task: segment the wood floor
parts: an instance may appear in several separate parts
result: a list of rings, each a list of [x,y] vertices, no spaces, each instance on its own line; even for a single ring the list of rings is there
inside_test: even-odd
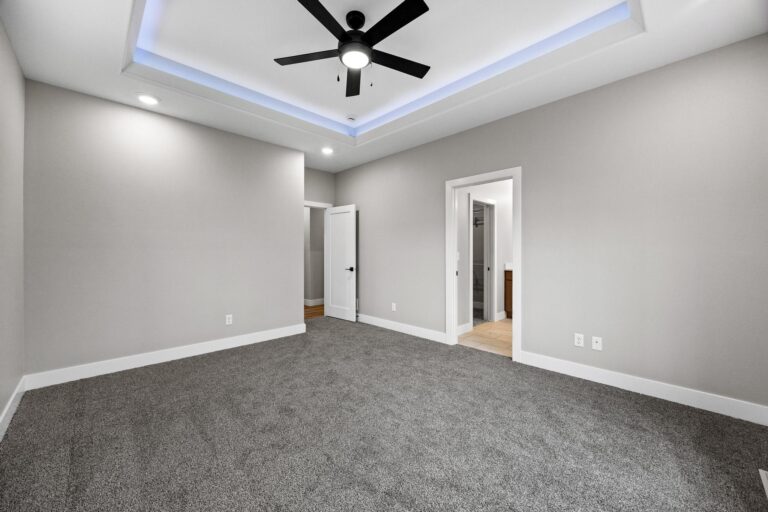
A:
[[[509,357],[512,356],[512,319],[506,319],[495,322],[488,322],[475,326],[473,330],[459,337],[459,345],[461,345]]]
[[[324,316],[324,305],[319,305],[317,306],[304,306],[304,316],[305,320]]]

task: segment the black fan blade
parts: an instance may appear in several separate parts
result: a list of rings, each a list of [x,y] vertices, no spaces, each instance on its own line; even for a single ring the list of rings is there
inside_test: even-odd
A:
[[[420,79],[424,77],[430,69],[430,67],[422,64],[377,50],[373,50],[372,55],[372,60],[373,62],[400,72],[411,75]]]
[[[366,42],[371,46],[373,46],[425,13],[430,9],[423,0],[405,0],[366,32],[363,37]]]
[[[348,69],[346,88],[346,97],[355,96],[360,95],[361,73],[362,69],[352,69]]]
[[[338,57],[340,51],[336,50],[330,50],[299,55],[275,59],[275,62],[283,66],[325,59],[334,57]]]
[[[334,35],[338,39],[340,39],[346,35],[346,31],[318,0],[298,0],[310,13]]]

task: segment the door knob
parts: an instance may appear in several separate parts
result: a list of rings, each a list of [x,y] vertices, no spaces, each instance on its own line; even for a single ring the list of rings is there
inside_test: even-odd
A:
[[[345,270],[350,271],[354,271],[354,267],[348,267],[350,268],[346,268]]]

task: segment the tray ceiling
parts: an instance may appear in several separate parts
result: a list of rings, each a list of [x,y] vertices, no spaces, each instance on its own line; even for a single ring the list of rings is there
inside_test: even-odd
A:
[[[332,37],[294,0],[67,0],[0,0],[0,14],[26,77],[103,98],[303,151],[307,166],[337,172],[526,110],[768,31],[768,3],[763,0],[583,0],[483,0],[425,0],[432,10],[383,42],[380,48],[433,66],[423,81],[380,68],[373,69],[374,88],[364,87],[359,98],[345,98],[343,83],[334,81],[340,65],[333,60],[282,68],[272,61],[276,57],[333,47]],[[340,21],[349,9],[365,11],[368,28],[397,4],[399,0],[325,0],[327,7]],[[150,108],[138,102],[138,93],[151,93],[162,101]],[[331,157],[320,152],[326,145],[336,150]]]
[[[602,22],[580,32],[581,37],[629,17],[629,7],[622,0],[538,0],[486,0],[480,3],[461,0],[428,0],[430,11],[382,42],[377,49],[431,65],[431,71],[421,80],[375,65],[364,69],[362,95],[350,98],[344,96],[345,69],[337,58],[284,67],[277,65],[273,58],[335,48],[337,43],[333,36],[295,0],[222,0],[215,2],[204,0],[146,0],[137,45],[139,49],[263,95],[264,104],[280,110],[281,103],[357,129],[415,101],[421,99],[519,52],[608,11]],[[324,4],[331,14],[345,26],[344,17],[349,10],[361,9],[367,17],[365,29],[369,28],[398,4],[401,0],[384,0],[361,3],[357,0],[325,0]]]

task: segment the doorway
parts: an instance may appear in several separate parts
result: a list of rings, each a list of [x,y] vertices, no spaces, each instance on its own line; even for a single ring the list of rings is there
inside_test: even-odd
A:
[[[304,320],[325,316],[324,295],[324,216],[326,208],[332,208],[331,204],[305,201],[304,206]]]
[[[497,262],[511,263],[512,254],[513,198],[513,183],[510,179],[489,183],[457,188],[458,239],[459,261],[465,261],[466,272],[457,275],[459,295],[458,344],[508,357],[512,356],[512,324],[505,311],[504,280],[503,266],[498,268]]]
[[[522,180],[522,168],[515,168],[446,181],[446,341],[450,344],[460,344],[514,358],[521,352],[522,342],[522,216],[521,200]]]
[[[488,198],[479,199],[476,193],[469,191],[468,196],[468,206],[467,237],[468,247],[466,259],[468,263],[466,274],[469,280],[468,292],[470,296],[465,302],[471,307],[468,317],[474,327],[487,322],[492,322],[496,320],[495,284],[493,277],[496,273],[496,200]],[[463,236],[459,232],[459,241]]]
[[[355,205],[335,207],[331,204],[305,201],[304,210],[304,321],[326,316],[357,322],[357,211]]]

